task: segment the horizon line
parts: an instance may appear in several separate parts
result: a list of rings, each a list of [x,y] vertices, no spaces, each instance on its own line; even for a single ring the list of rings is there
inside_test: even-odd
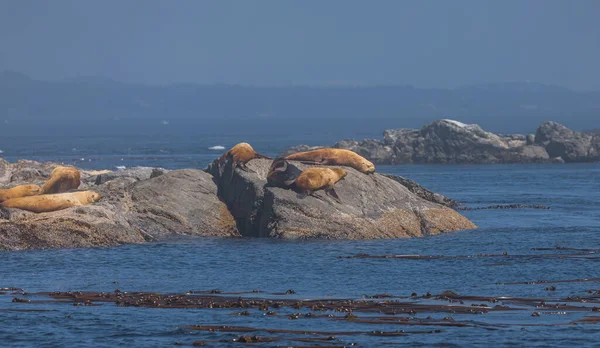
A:
[[[451,91],[474,87],[496,86],[507,85],[526,85],[548,87],[576,92],[600,92],[600,89],[575,89],[570,87],[549,83],[538,82],[529,80],[519,80],[497,81],[477,82],[459,85],[455,87],[428,87],[416,86],[412,84],[392,83],[378,83],[374,84],[368,83],[342,82],[324,83],[300,83],[278,84],[250,84],[219,82],[182,82],[154,83],[134,82],[118,80],[111,77],[95,75],[85,75],[55,79],[40,79],[33,77],[29,74],[20,71],[9,69],[3,69],[0,73],[0,78],[12,75],[18,75],[31,81],[46,82],[73,82],[89,80],[92,81],[102,81],[119,84],[139,86],[156,87],[181,86],[191,85],[202,86],[236,87],[249,88],[408,88],[418,90],[444,90]]]

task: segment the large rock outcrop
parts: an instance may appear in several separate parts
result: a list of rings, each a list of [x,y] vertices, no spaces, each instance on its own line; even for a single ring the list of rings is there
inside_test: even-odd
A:
[[[452,120],[439,120],[423,127],[422,129],[401,129],[384,131],[383,140],[367,139],[362,141],[350,140],[342,140],[331,147],[349,149],[377,164],[481,164],[526,163],[583,162],[600,161],[600,134],[577,132],[555,122],[546,122],[539,127],[535,135],[507,134],[495,134],[484,130],[477,125],[470,125]],[[287,149],[282,154],[286,155],[303,150],[304,146]]]
[[[427,200],[412,192],[397,180],[380,174],[366,175],[351,168],[344,168],[348,173],[346,179],[335,184],[336,190],[342,202],[341,204],[329,198],[322,193],[317,193],[321,198],[309,196],[301,199],[293,190],[267,186],[266,177],[271,161],[260,159],[250,161],[247,165],[250,171],[237,170],[231,175],[231,167],[227,167],[221,175],[216,161],[206,169],[214,176],[219,188],[219,195],[228,206],[237,223],[239,232],[245,236],[287,238],[364,239],[385,238],[418,237],[452,231],[476,228],[470,221],[455,211],[432,200]],[[300,170],[309,166],[293,162]],[[436,198],[442,200],[441,196]]]
[[[204,171],[191,169],[169,171],[161,168],[139,167],[118,171],[81,171],[81,189],[97,191],[103,198],[93,204],[47,213],[33,213],[17,209],[0,209],[0,250],[12,250],[106,246],[155,241],[178,235],[213,236],[228,237],[233,236],[346,239],[417,237],[476,227],[470,221],[452,209],[456,202],[428,190],[408,179],[377,174],[366,175],[348,167],[347,179],[335,185],[342,200],[340,204],[319,193],[320,198],[312,197],[301,198],[292,190],[265,186],[270,160],[256,159],[247,164],[251,172],[225,167],[222,175],[214,164]],[[23,161],[8,163],[0,159],[0,189],[27,183],[43,184],[58,164]],[[297,164],[301,169],[308,166]]]
[[[92,189],[102,195],[101,201],[91,205],[71,208],[55,212],[37,214],[15,209],[0,208],[0,250],[10,250],[107,246],[153,241],[175,235],[226,236],[238,236],[235,223],[226,206],[217,197],[217,188],[209,174],[199,170],[185,170],[167,171],[156,168],[139,167],[116,172],[104,171],[81,171],[82,180],[81,189]],[[12,164],[0,160],[0,187],[9,187],[25,183],[43,183],[57,164],[22,161]]]

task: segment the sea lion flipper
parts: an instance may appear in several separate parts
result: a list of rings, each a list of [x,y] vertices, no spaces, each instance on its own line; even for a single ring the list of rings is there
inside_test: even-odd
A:
[[[334,188],[330,188],[330,189],[325,190],[326,194],[333,198],[339,203],[341,204],[342,203],[341,200],[336,192]]]
[[[318,165],[322,164],[321,162],[313,161],[300,161],[300,163],[307,165]]]
[[[315,192],[312,192],[308,194],[308,195],[313,197],[323,202],[330,204],[333,204],[329,201],[331,200],[324,199],[326,198],[320,195]]]

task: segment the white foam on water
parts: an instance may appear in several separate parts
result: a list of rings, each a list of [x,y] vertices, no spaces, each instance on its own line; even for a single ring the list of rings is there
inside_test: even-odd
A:
[[[126,168],[126,166],[117,166],[115,167],[119,170],[125,170]]]
[[[226,147],[219,145],[215,145],[217,146],[213,146],[209,147],[209,150],[224,150],[225,148]]]

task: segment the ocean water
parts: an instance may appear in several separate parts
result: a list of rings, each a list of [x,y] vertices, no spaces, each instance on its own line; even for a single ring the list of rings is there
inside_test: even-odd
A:
[[[466,296],[532,298],[559,305],[578,297],[591,297],[585,302],[569,302],[572,307],[538,308],[503,298],[492,304],[482,300],[464,301],[467,306],[472,304],[503,305],[522,310],[490,311],[484,314],[465,314],[423,310],[409,315],[414,318],[459,322],[466,326],[377,324],[327,318],[287,318],[293,312],[309,313],[310,309],[277,308],[277,316],[267,316],[259,309],[249,309],[249,316],[238,316],[239,309],[189,309],[120,307],[108,302],[98,306],[74,306],[70,303],[52,301],[45,295],[0,294],[0,344],[9,347],[161,347],[179,344],[189,346],[202,339],[208,347],[247,346],[232,340],[244,334],[278,338],[275,342],[254,343],[250,346],[351,346],[368,347],[391,346],[596,346],[600,340],[600,325],[573,322],[596,314],[589,290],[600,290],[599,281],[561,281],[599,278],[600,220],[600,164],[559,165],[379,166],[377,171],[405,176],[463,203],[467,207],[481,207],[500,204],[543,204],[551,210],[526,209],[462,211],[480,228],[417,239],[358,241],[286,241],[263,239],[180,238],[160,243],[104,248],[0,252],[0,287],[19,287],[30,293],[60,291],[146,291],[154,293],[180,293],[216,289],[226,292],[247,292],[257,289],[264,293],[231,296],[309,299],[365,299],[364,295],[388,294],[402,297],[398,301],[452,305],[444,301],[425,298],[408,298],[413,292],[439,294],[447,290]],[[142,165],[161,166],[166,168],[203,167],[221,153],[207,148],[216,145],[230,146],[241,140],[249,141],[260,152],[273,155],[292,144],[333,142],[342,138],[337,134],[298,138],[265,136],[259,133],[243,138],[243,134],[194,136],[188,132],[180,135],[96,136],[68,138],[57,136],[3,137],[0,148],[8,161],[21,158],[61,161],[89,168]],[[189,325],[244,326],[256,329],[250,333],[191,330]],[[357,255],[438,255],[444,258],[338,258]],[[333,334],[270,334],[267,329],[284,329],[329,332]],[[336,336],[327,341],[303,342],[298,338]],[[558,246],[584,250],[533,250]],[[12,303],[14,297],[32,299],[31,303]],[[354,312],[359,318],[382,315]],[[396,333],[405,329],[405,335],[383,335],[379,332]],[[290,288],[296,294],[278,296]],[[501,254],[495,257],[476,257],[481,254]],[[543,255],[566,255],[562,257],[547,257]],[[549,283],[527,283],[541,280]],[[544,290],[555,285],[555,291]]]

